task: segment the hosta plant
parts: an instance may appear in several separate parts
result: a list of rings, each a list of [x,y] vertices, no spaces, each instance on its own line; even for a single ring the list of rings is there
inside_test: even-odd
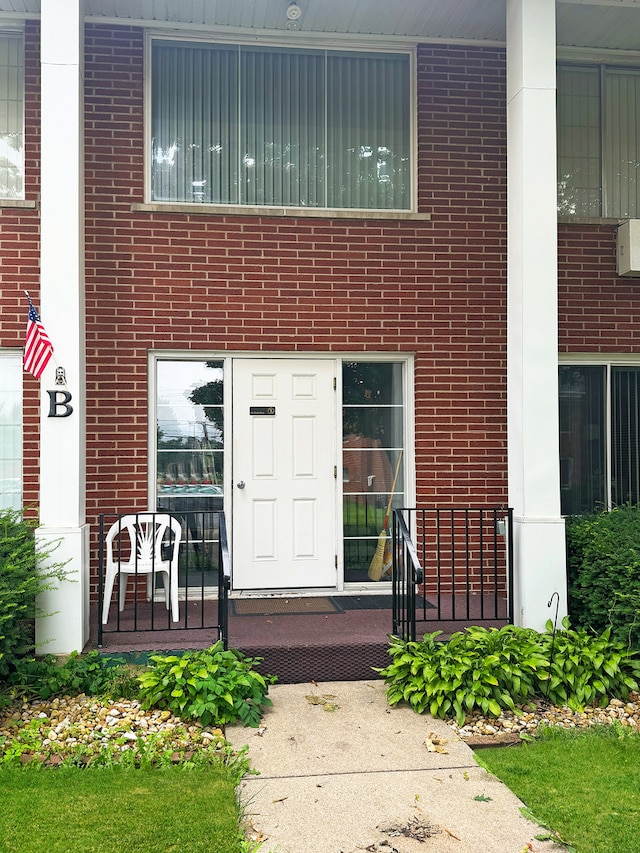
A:
[[[640,676],[640,659],[622,640],[612,638],[612,628],[608,628],[597,637],[585,629],[571,629],[569,621],[566,617],[554,638],[552,631],[552,623],[548,621],[546,632],[540,636],[541,646],[548,661],[546,669],[546,683],[541,685],[539,689],[554,705],[566,705],[575,711],[580,711],[587,705],[606,706],[611,698],[626,699],[630,690],[637,689]]]
[[[546,664],[537,643],[535,632],[509,626],[499,631],[475,627],[453,634],[448,642],[438,642],[439,631],[426,635],[420,643],[393,638],[389,651],[393,662],[379,671],[387,683],[387,697],[391,706],[406,700],[417,713],[428,712],[440,718],[455,716],[462,725],[467,712],[477,710],[497,716],[506,708],[516,711],[516,706],[534,694],[536,685],[536,670]]]
[[[640,671],[640,660],[619,642],[611,639],[609,630],[599,636],[572,630],[566,618],[561,629],[554,635],[551,622],[544,633],[508,625],[502,629],[473,627],[454,633],[448,642],[438,641],[441,632],[428,633],[420,643],[392,638],[389,650],[392,660],[388,666],[379,670],[387,685],[387,699],[392,706],[406,700],[417,713],[428,712],[437,717],[455,717],[462,726],[467,713],[476,710],[495,716],[508,709],[518,713],[520,707],[533,697],[543,697],[558,705],[567,705],[576,711],[588,704],[606,704],[610,698],[626,698],[630,689],[636,689]]]
[[[195,718],[205,725],[223,725],[240,720],[244,725],[258,727],[263,708],[272,704],[267,695],[269,685],[276,679],[272,676],[264,676],[254,669],[263,659],[246,657],[236,649],[225,650],[221,641],[206,650],[187,652],[183,655],[155,655],[150,658],[151,664],[147,671],[139,676],[141,701],[144,708],[157,707],[167,709],[184,718]]]

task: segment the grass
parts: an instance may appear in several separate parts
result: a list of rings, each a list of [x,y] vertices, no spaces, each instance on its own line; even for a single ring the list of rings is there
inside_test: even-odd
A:
[[[0,853],[133,853],[185,853],[240,853],[244,848],[240,839],[234,781],[223,766],[199,770],[171,767],[156,769],[131,769],[115,767],[63,768],[52,769],[0,767]]]
[[[499,778],[524,802],[539,821],[553,828],[561,838],[579,853],[638,853],[640,832],[640,735],[615,724],[581,731],[550,728],[543,730],[539,738],[520,747],[486,750],[479,757],[479,763]]]

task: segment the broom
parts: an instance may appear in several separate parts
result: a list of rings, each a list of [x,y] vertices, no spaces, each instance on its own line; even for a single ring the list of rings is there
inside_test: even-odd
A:
[[[385,549],[387,537],[386,531],[393,498],[403,452],[401,449],[397,463],[390,496],[382,529],[379,535],[376,550],[372,559],[368,572],[368,577],[374,581],[378,581],[382,578],[385,567]]]

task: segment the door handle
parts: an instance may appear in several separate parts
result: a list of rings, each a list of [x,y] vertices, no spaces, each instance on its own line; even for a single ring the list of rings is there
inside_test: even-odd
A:
[[[245,488],[245,482],[242,480],[241,480],[236,484],[238,489],[243,489]]]

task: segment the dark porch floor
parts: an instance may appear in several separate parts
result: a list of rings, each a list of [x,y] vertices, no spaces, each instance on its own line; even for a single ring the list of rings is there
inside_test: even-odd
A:
[[[338,612],[314,613],[265,613],[261,615],[235,615],[232,608],[229,617],[229,647],[236,648],[248,656],[264,658],[259,671],[277,676],[280,683],[298,683],[314,681],[366,680],[376,677],[372,667],[383,667],[390,661],[387,653],[389,634],[393,631],[390,595],[387,604],[377,595],[375,608],[367,609],[367,596],[357,596],[357,601]],[[187,618],[187,627],[182,623],[175,627],[165,619],[163,626],[171,625],[170,630],[150,630],[150,616],[145,604],[138,608],[138,630],[134,632],[104,632],[101,651],[107,654],[124,654],[133,658],[141,658],[151,651],[174,651],[209,647],[217,638],[217,629],[195,627],[203,624],[214,625],[217,601],[206,602],[205,612],[194,612],[194,619]],[[451,596],[441,601],[441,621],[417,622],[418,635],[437,630],[443,631],[443,638],[469,624],[500,627],[508,622],[506,618],[494,620],[482,619],[478,599],[467,621],[451,621],[452,604]],[[89,648],[97,648],[97,607],[92,611],[92,632]],[[129,608],[125,608],[121,618],[121,627],[131,626]],[[461,602],[455,609],[458,616],[465,612]],[[430,617],[437,616],[437,610],[433,608],[427,611]]]

